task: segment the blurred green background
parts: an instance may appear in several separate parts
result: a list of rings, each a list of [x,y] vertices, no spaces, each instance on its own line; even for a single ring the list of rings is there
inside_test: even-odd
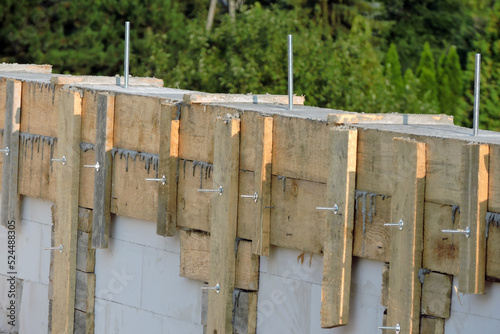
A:
[[[210,92],[287,94],[287,34],[294,34],[294,90],[297,95],[305,94],[308,105],[362,112],[445,113],[454,116],[456,125],[470,126],[473,101],[474,69],[474,53],[482,53],[480,124],[482,129],[500,130],[499,78],[500,74],[500,0],[336,0],[284,0],[280,1],[222,0],[124,0],[77,0],[71,1],[3,0],[0,9],[0,62],[52,64],[56,73],[99,75],[123,74],[124,22],[131,21],[131,42],[130,73],[135,76],[154,76],[164,80],[166,86]],[[208,17],[211,1],[216,10],[213,20]]]

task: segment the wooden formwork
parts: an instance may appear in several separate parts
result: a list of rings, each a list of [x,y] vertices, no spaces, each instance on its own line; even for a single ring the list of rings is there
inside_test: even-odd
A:
[[[382,304],[387,307],[387,326],[401,325],[401,333],[438,333],[449,315],[452,274],[459,277],[459,291],[466,293],[484,293],[484,279],[500,279],[499,243],[500,231],[495,213],[500,211],[500,136],[490,133],[472,138],[470,130],[453,126],[451,117],[440,115],[367,115],[301,106],[304,98],[296,98],[294,111],[287,110],[284,98],[275,96],[202,94],[150,87],[123,89],[103,81],[70,77],[31,79],[19,74],[0,74],[0,110],[8,110],[0,120],[3,144],[17,137],[19,154],[16,159],[1,157],[3,179],[17,182],[17,192],[4,181],[1,190],[11,198],[21,195],[53,200],[56,207],[54,245],[64,244],[68,258],[54,254],[53,306],[66,317],[52,317],[52,328],[72,331],[73,319],[82,318],[82,306],[78,307],[79,285],[91,292],[93,260],[79,269],[77,251],[81,239],[85,255],[92,249],[107,247],[110,213],[157,222],[157,234],[168,237],[181,230],[181,275],[220,287],[220,294],[208,289],[207,325],[209,332],[229,333],[233,331],[233,293],[235,289],[248,294],[248,331],[255,331],[259,264],[259,256],[268,256],[270,245],[324,255],[321,318],[323,328],[348,325],[351,259],[355,256],[389,263],[384,275]],[[19,131],[13,133],[6,122],[13,121],[10,111],[12,98],[19,99],[20,115]],[[78,207],[93,214],[92,228],[78,228]],[[468,238],[463,234],[444,234],[443,229],[466,229],[471,231]],[[92,321],[93,308],[85,304],[85,320]],[[64,155],[68,160],[66,165],[50,160]],[[83,167],[99,162],[100,169]],[[158,86],[155,80],[141,83]],[[18,205],[14,199],[7,207]]]

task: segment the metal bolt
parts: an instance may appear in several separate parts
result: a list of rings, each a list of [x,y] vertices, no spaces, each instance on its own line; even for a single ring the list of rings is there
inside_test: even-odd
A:
[[[99,171],[100,167],[100,165],[98,161],[95,165],[84,165],[83,167],[91,168],[95,168],[97,172]]]
[[[64,156],[60,159],[51,159],[51,161],[55,161],[62,162],[62,165],[65,165],[66,163],[66,157]]]
[[[399,333],[401,330],[400,324],[398,323],[397,322],[396,326],[392,327],[386,326],[382,326],[378,327],[379,329],[384,330],[392,330],[396,331],[396,334],[400,334]]]
[[[292,35],[288,35],[288,84],[289,106],[289,110],[293,110],[293,40]]]
[[[59,250],[59,251],[61,254],[63,250],[63,246],[62,244],[57,247],[48,247],[42,249],[44,250]]]
[[[166,178],[164,174],[162,177],[163,178],[148,178],[144,179],[147,181],[151,181],[162,182],[162,185],[165,185],[166,183]]]
[[[8,156],[10,151],[9,148],[9,147],[4,148],[6,149],[0,149],[0,152],[5,152],[5,155]]]
[[[258,200],[258,196],[257,192],[253,192],[255,193],[252,195],[240,195],[241,198],[250,198],[254,199],[254,202],[257,202]]]
[[[332,207],[316,207],[317,210],[326,210],[333,211],[333,212],[336,216],[339,212],[339,209],[337,204],[333,204],[335,205]]]
[[[466,230],[460,229],[453,230],[447,229],[440,230],[442,231],[440,232],[447,233],[464,234],[465,234],[466,238],[469,238],[470,236],[470,231],[471,233],[469,226],[468,226],[464,229]]]
[[[220,286],[218,282],[215,286],[216,287],[201,287],[202,290],[215,290],[218,295],[220,292]]]
[[[130,42],[129,44],[130,38],[130,22],[126,20],[125,25],[125,41],[124,62],[124,88],[128,88],[129,82],[129,48]]]
[[[403,220],[401,218],[398,223],[384,223],[384,226],[398,226],[399,228],[399,230],[403,230],[404,224]]]
[[[221,186],[217,189],[197,189],[198,192],[215,192],[219,193],[220,196],[222,196],[223,192],[223,187]]]

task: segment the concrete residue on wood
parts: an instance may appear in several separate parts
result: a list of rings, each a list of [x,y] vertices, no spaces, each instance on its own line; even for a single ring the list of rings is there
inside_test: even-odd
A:
[[[500,213],[488,212],[487,211],[485,218],[486,225],[485,228],[485,235],[487,239],[489,235],[489,226],[490,224],[494,224],[496,228],[500,226]]]
[[[50,165],[52,171],[52,162],[54,151],[54,143],[57,142],[57,138],[53,137],[46,136],[20,132],[20,139],[22,147],[22,152],[21,157],[26,158],[28,150],[30,149],[30,159],[33,159],[34,148],[36,143],[37,149],[38,154],[41,146],[41,159],[43,162],[44,150],[44,143],[47,143],[50,147]]]
[[[210,175],[213,170],[213,164],[210,164],[205,162],[197,161],[193,161],[193,167],[192,165],[193,172],[193,176],[195,176],[196,168],[198,165],[200,168],[200,172],[201,170],[200,177],[200,189],[204,188],[203,187],[203,171],[205,171],[205,180],[208,178],[210,178]]]
[[[118,148],[114,148],[111,150],[111,154],[114,160],[116,154],[119,154],[121,160],[124,156],[126,160],[126,170],[128,173],[129,158],[135,162],[138,156],[139,160],[145,162],[145,168],[149,174],[152,165],[154,171],[156,172],[156,178],[158,178],[158,169],[159,155],[157,154],[143,152],[139,152],[134,150],[122,149]]]
[[[91,143],[81,142],[80,145],[80,149],[82,152],[86,152],[90,150],[95,150],[95,145]]]
[[[375,193],[370,193],[365,191],[355,190],[355,211],[359,213],[359,202],[361,202],[362,224],[363,244],[363,248],[362,252],[364,255],[364,250],[365,244],[364,240],[366,236],[366,223],[367,217],[369,223],[373,223],[373,219],[376,214],[376,197],[381,196],[383,200],[389,196],[384,195],[380,195]],[[355,222],[357,225],[357,218]]]

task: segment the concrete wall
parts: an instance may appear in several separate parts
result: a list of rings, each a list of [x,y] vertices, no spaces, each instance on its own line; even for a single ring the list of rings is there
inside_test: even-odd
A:
[[[323,256],[305,254],[303,262],[299,258],[300,252],[282,248],[272,247],[269,258],[261,257],[261,268],[259,288],[257,329],[257,333],[299,333],[303,334],[336,333],[348,334],[363,333],[377,333],[377,327],[382,325],[383,313],[385,308],[380,305],[380,301],[383,263],[369,260],[362,260],[358,258],[353,258],[353,264],[349,326],[331,329],[321,329],[320,324],[321,292],[323,265]]]
[[[445,334],[475,333],[488,334],[496,334],[500,333],[500,284],[490,282],[486,282],[484,295],[469,295],[457,294],[455,288],[452,289],[451,311],[450,318],[445,321]],[[458,281],[455,276],[452,286],[457,287]]]
[[[203,333],[201,322],[201,282],[190,280],[179,276],[180,260],[180,240],[178,235],[170,238],[156,236],[156,227],[155,223],[115,216],[112,221],[109,248],[96,251],[96,286],[95,333],[165,333]]]
[[[48,311],[49,307],[48,294],[49,286],[50,252],[41,249],[51,245],[51,210],[52,202],[25,197],[22,202],[21,222],[16,224],[16,268],[17,274],[16,295],[16,305],[17,309],[16,320],[16,325],[13,329],[8,323],[7,312],[6,308],[10,300],[7,295],[10,285],[8,281],[7,255],[7,229],[0,225],[0,329],[1,333],[17,332],[24,333],[48,333]]]

